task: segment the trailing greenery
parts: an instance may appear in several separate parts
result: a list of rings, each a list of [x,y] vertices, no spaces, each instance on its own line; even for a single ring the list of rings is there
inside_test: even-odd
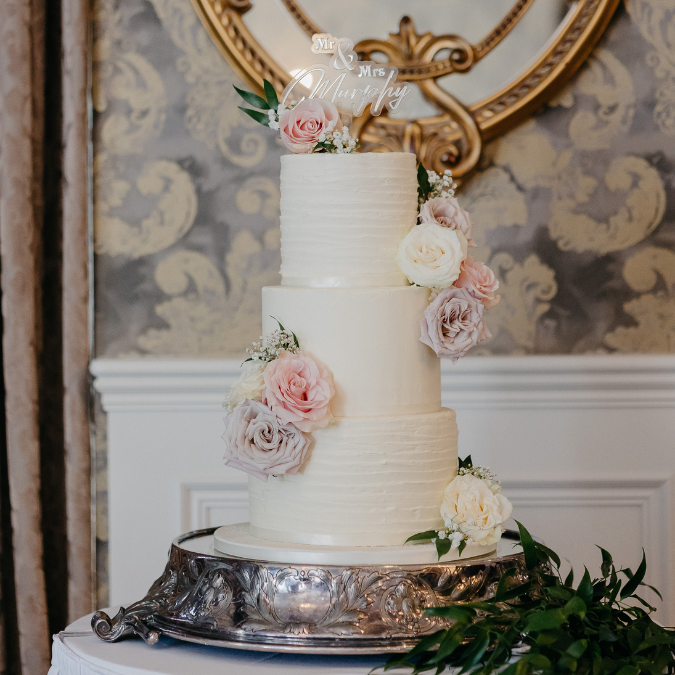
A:
[[[270,116],[269,111],[276,112],[279,106],[278,98],[275,90],[273,86],[267,79],[263,80],[265,99],[253,93],[241,89],[233,85],[236,92],[250,105],[259,110],[253,110],[239,106],[239,109],[248,115],[257,122],[265,126],[270,126]]]
[[[585,675],[627,675],[675,673],[675,630],[661,627],[649,616],[656,609],[636,593],[640,587],[649,588],[660,597],[658,591],[643,582],[646,570],[645,556],[634,573],[629,569],[617,569],[610,554],[600,547],[602,561],[599,578],[592,579],[587,569],[576,587],[572,571],[563,579],[560,573],[560,558],[556,553],[534,540],[526,529],[518,523],[529,580],[523,584],[516,581],[516,569],[510,570],[500,578],[493,598],[480,602],[428,609],[427,614],[455,622],[450,627],[423,638],[410,653],[389,658],[384,670],[400,667],[412,668],[414,673],[432,672],[440,673],[447,667],[459,668],[461,673],[488,675],[499,670],[500,675],[547,675],[555,673]]]

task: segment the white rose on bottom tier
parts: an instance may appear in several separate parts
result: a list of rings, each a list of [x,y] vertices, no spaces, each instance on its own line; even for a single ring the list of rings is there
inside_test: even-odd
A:
[[[493,492],[484,480],[469,474],[457,476],[445,489],[441,513],[447,527],[452,530],[457,527],[475,543],[486,546],[494,544],[500,539],[502,532],[502,525],[512,514],[512,505],[502,494]]]

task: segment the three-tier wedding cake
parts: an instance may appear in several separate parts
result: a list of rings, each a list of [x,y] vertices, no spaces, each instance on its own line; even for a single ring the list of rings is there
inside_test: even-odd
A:
[[[341,551],[340,560],[355,558],[380,562],[416,561],[406,542],[433,544],[439,559],[493,551],[512,509],[494,475],[482,467],[474,467],[470,457],[458,462],[456,413],[441,406],[440,356],[456,360],[490,336],[483,314],[498,303],[498,282],[489,267],[471,257],[472,222],[455,197],[451,173],[428,172],[411,153],[361,153],[334,105],[320,98],[282,104],[267,81],[265,99],[238,89],[244,99],[262,111],[246,110],[255,120],[280,131],[282,142],[294,153],[281,158],[281,285],[263,289],[263,335],[248,351],[247,367],[225,402],[225,464],[249,473],[250,525],[221,528],[215,535],[216,546],[223,552],[245,557],[273,555],[287,562],[324,551]],[[374,557],[364,550],[380,550]]]
[[[410,534],[443,526],[439,507],[446,487],[457,471],[457,430],[454,411],[441,407],[440,361],[429,347],[420,342],[420,318],[429,303],[429,289],[410,285],[394,261],[400,241],[417,219],[417,184],[415,155],[406,153],[288,155],[281,158],[281,286],[263,288],[263,333],[274,330],[277,321],[295,332],[303,350],[323,363],[331,370],[336,390],[331,403],[333,424],[313,432],[313,444],[299,473],[272,477],[266,482],[250,477],[251,533],[258,537],[294,543],[353,546],[401,545]]]

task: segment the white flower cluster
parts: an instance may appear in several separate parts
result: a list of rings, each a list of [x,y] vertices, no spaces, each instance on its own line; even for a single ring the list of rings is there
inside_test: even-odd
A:
[[[270,362],[278,358],[284,352],[299,353],[296,336],[291,331],[284,329],[277,329],[263,336],[261,336],[257,342],[253,342],[251,347],[246,349],[246,351],[252,361],[259,361]]]
[[[453,182],[451,170],[445,170],[442,176],[433,171],[428,171],[428,178],[431,190],[426,199],[420,199],[420,204],[427,200],[439,197],[452,198],[455,196],[455,190],[457,187],[457,183]]]
[[[325,143],[333,146],[326,151],[338,154],[345,154],[353,152],[357,146],[356,140],[350,137],[348,126],[343,126],[341,131],[334,129],[336,123],[332,122],[328,125],[326,133],[322,133],[319,137],[319,143]]]
[[[496,486],[500,486],[500,483],[497,479],[496,475],[488,469],[490,468],[479,466],[472,466],[459,469],[458,474],[459,476],[468,475],[472,475],[486,482],[489,487]]]
[[[281,115],[285,112],[294,108],[297,104],[297,100],[292,100],[288,106],[286,106],[282,103],[279,104],[277,110],[275,111],[271,109],[267,111],[269,119],[269,128],[275,130],[279,130],[279,120]]]
[[[449,528],[438,530],[437,533],[437,538],[442,540],[449,539],[451,543],[451,548],[458,548],[463,541],[467,544],[473,543],[471,537],[460,529],[459,525],[451,520]],[[431,539],[433,543],[437,540]]]

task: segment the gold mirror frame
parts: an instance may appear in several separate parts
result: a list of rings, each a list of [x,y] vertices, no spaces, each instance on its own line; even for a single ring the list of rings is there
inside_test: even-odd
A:
[[[392,119],[384,114],[374,118],[367,112],[352,122],[352,134],[358,136],[364,151],[414,151],[425,166],[440,172],[450,167],[457,180],[465,176],[478,164],[484,143],[516,125],[553,98],[564,86],[588,56],[607,26],[620,0],[579,0],[571,15],[534,64],[500,91],[474,104],[466,106],[439,85],[436,79],[454,72],[467,72],[505,38],[530,7],[534,0],[516,0],[514,6],[498,25],[480,42],[472,45],[458,35],[417,34],[412,19],[403,16],[397,33],[384,40],[366,39],[355,45],[355,50],[368,59],[372,53],[384,54],[399,70],[399,80],[416,82],[426,99],[441,111],[438,116],[413,119]],[[282,91],[291,78],[258,43],[245,25],[243,16],[252,7],[251,0],[192,0],[197,12],[217,46],[240,75],[260,93],[264,77],[272,82],[278,91]],[[313,24],[294,0],[280,0],[307,35],[326,31]],[[443,50],[450,52],[446,58],[435,60],[436,55]]]

